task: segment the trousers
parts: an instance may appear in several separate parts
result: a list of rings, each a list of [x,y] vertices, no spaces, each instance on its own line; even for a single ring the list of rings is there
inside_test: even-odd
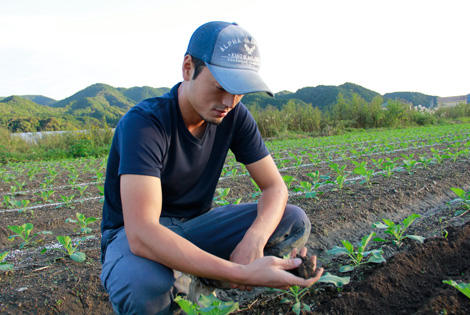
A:
[[[183,289],[178,287],[173,270],[157,262],[135,255],[131,253],[124,226],[108,243],[105,255],[100,278],[103,286],[109,295],[115,311],[121,314],[169,314],[174,299]],[[160,223],[205,251],[227,260],[256,217],[257,213],[257,204],[229,205],[216,208],[190,220],[166,217],[160,217]],[[293,248],[299,248],[304,246],[308,239],[311,227],[310,221],[302,209],[288,204],[281,221],[265,246],[264,254],[282,257],[289,254]]]

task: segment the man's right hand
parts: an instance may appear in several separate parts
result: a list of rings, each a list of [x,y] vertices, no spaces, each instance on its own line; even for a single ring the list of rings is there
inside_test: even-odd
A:
[[[241,266],[246,274],[246,277],[242,279],[242,283],[239,285],[257,286],[261,286],[275,288],[286,289],[292,286],[297,285],[303,287],[309,287],[319,280],[324,270],[316,267],[316,256],[312,256],[310,260],[314,263],[315,276],[308,279],[304,279],[296,276],[286,271],[292,269],[297,268],[302,262],[300,258],[288,259],[283,259],[272,256],[267,256],[258,259],[247,265]]]

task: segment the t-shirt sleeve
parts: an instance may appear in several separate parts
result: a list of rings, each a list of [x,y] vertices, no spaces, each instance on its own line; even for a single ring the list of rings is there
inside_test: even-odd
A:
[[[239,104],[240,109],[237,116],[236,125],[236,130],[230,149],[234,154],[238,162],[245,164],[251,164],[267,156],[269,153],[258,129],[255,121],[251,114],[243,104]]]
[[[120,163],[118,171],[118,175],[129,174],[145,175],[161,177],[162,165],[167,144],[164,135],[164,128],[158,122],[139,112],[128,113],[118,126],[117,130],[119,139],[118,148],[120,159]]]

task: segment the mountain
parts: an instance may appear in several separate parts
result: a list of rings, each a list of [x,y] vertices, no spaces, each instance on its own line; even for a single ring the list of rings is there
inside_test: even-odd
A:
[[[51,108],[46,107],[23,97],[17,96],[10,96],[0,100],[0,111],[2,114],[2,118],[6,116],[34,116],[40,114],[47,114],[51,113]],[[54,112],[58,112],[56,109]]]
[[[294,93],[288,91],[284,91],[275,94],[275,98],[271,98],[265,93],[257,93],[244,96],[243,103],[248,106],[256,104],[264,109],[267,105],[271,105],[280,108],[292,99],[300,101],[307,104],[311,104],[321,110],[327,109],[331,105],[335,104],[339,93],[343,93],[344,99],[352,98],[353,94],[355,93],[369,102],[376,96],[382,96],[378,93],[373,91],[352,83],[345,83],[339,86],[333,86],[321,85],[314,87],[305,87],[298,90]]]
[[[54,99],[40,95],[21,95],[22,98],[30,100],[36,103],[41,105],[50,106],[56,102]]]
[[[95,121],[97,123],[104,121],[111,125],[115,125],[120,118],[136,103],[133,100],[125,96],[117,89],[109,85],[98,83],[86,88],[63,100],[56,102],[52,106],[56,108],[63,108],[66,113],[77,117],[86,118],[91,122]]]
[[[121,88],[117,88],[118,91],[128,98],[132,100],[136,104],[146,99],[160,96],[170,91],[170,89],[165,87],[159,88],[154,88],[147,86],[143,86],[143,87]]]
[[[436,100],[438,96],[433,96],[424,94],[417,92],[395,92],[391,93],[387,93],[383,95],[384,102],[385,101],[389,100],[387,99],[399,100],[403,100],[416,106],[421,105],[429,108],[437,104]]]

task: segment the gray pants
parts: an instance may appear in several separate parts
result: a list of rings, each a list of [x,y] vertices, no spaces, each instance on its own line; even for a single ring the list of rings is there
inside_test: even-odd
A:
[[[125,230],[123,227],[108,244],[102,268],[101,281],[109,295],[114,308],[122,314],[168,314],[173,300],[180,291],[175,284],[175,279],[173,270],[154,261],[134,255],[130,250]],[[244,204],[240,205],[230,205],[214,209],[190,220],[165,217],[160,218],[160,223],[207,252],[228,260],[232,252],[240,241],[256,217],[257,211],[257,204]],[[281,257],[289,254],[292,249],[304,246],[310,233],[311,224],[303,210],[295,206],[288,205],[280,223],[266,245],[264,254]]]

